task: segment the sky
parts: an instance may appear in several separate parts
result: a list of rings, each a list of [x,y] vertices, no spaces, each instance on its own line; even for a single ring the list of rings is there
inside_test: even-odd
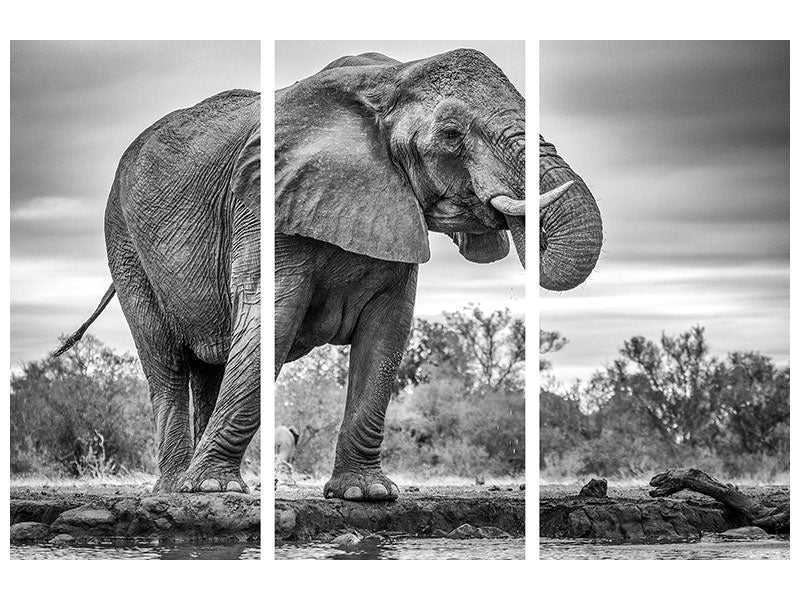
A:
[[[457,311],[472,303],[479,304],[487,310],[510,308],[513,313],[520,316],[524,313],[525,275],[512,244],[508,257],[495,263],[484,265],[471,263],[462,257],[449,237],[443,234],[431,233],[429,237],[431,249],[431,261],[420,266],[415,311],[417,317],[433,319],[441,316],[442,311]],[[275,71],[276,89],[286,87],[317,72],[339,57],[367,52],[378,52],[403,62],[424,58],[458,48],[472,48],[483,52],[501,68],[514,86],[524,95],[524,41],[502,41],[277,41],[275,49],[276,60]]]
[[[723,357],[730,351],[755,350],[773,357],[779,365],[788,365],[789,349],[789,42],[553,42],[540,44],[540,130],[593,191],[604,221],[604,247],[595,272],[578,289],[561,293],[540,290],[542,329],[559,331],[571,341],[564,349],[550,356],[557,380],[585,379],[616,357],[624,341],[637,334],[657,341],[663,332],[673,336],[696,324],[704,326],[711,353]]]
[[[130,143],[147,127],[172,110],[193,105],[215,93],[234,88],[260,89],[259,42],[11,42],[11,367],[17,367],[25,361],[41,359],[58,345],[57,336],[71,333],[89,316],[112,281],[107,264],[103,230],[105,204],[119,158]],[[117,349],[134,351],[133,342],[118,303],[115,299],[88,331]]]

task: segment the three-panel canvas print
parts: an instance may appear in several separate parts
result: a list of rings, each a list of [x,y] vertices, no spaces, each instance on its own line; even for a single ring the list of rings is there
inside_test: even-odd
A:
[[[526,64],[525,41],[291,41],[12,41],[10,45],[10,558],[15,559],[455,560],[648,559],[789,559],[789,41],[536,41],[538,64]],[[526,138],[526,120],[538,138],[538,176]],[[538,366],[526,358],[538,326]],[[266,82],[262,45],[274,44]],[[525,521],[538,502],[538,528]],[[539,199],[526,202],[526,183]]]

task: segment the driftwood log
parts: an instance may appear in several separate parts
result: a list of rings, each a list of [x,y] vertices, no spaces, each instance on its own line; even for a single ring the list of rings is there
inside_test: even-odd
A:
[[[770,533],[789,533],[790,507],[788,503],[775,507],[771,507],[761,504],[739,491],[737,487],[732,484],[723,484],[704,472],[693,468],[687,469],[674,469],[658,474],[651,479],[650,484],[654,489],[649,492],[650,496],[655,498],[668,496],[685,489],[709,496],[742,516],[748,524],[759,527]]]

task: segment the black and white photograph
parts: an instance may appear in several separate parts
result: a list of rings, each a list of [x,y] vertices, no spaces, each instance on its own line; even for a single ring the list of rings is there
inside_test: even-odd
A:
[[[10,538],[12,559],[259,559],[260,553],[260,42],[251,41],[12,41],[10,47],[11,162],[10,217]]]
[[[275,49],[275,517],[276,559],[524,559],[525,550],[525,45],[523,41],[277,41]]]
[[[789,41],[544,41],[540,43],[540,392],[539,403],[540,559],[789,559],[789,280],[790,231],[789,216]]]

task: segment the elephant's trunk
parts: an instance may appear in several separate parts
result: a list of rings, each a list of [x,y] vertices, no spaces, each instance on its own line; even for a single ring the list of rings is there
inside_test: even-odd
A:
[[[584,281],[595,267],[601,249],[603,234],[601,217],[594,198],[583,181],[556,152],[555,147],[543,140],[540,135],[540,193],[544,195],[540,200],[540,285],[546,289],[560,291],[572,289]],[[558,192],[547,196],[553,190]]]

